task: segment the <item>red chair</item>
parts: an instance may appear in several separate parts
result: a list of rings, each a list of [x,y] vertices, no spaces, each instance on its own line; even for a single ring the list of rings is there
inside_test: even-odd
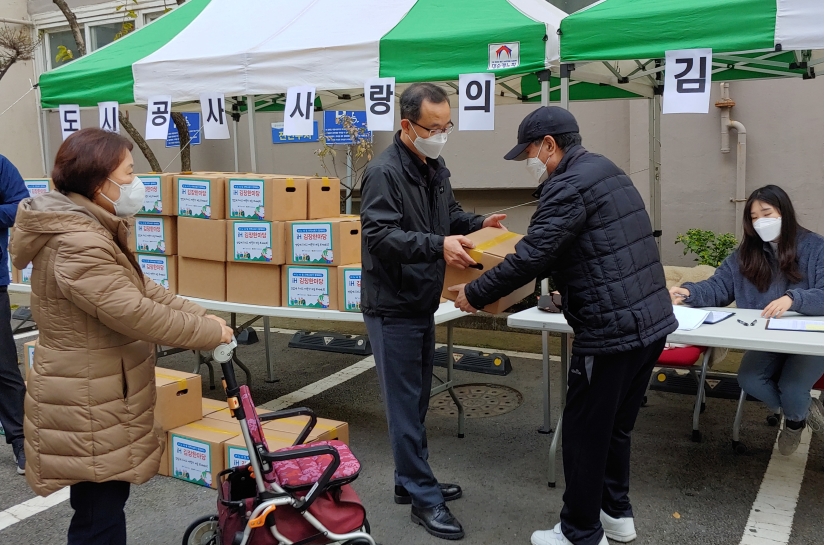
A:
[[[743,415],[744,403],[749,395],[742,389],[740,396],[734,421],[732,436],[732,448],[739,454],[743,454],[747,452],[747,447],[739,441],[739,433],[741,425],[741,420]],[[769,415],[767,419],[768,425],[775,426],[781,422],[781,415]],[[822,392],[825,385],[825,374],[814,385],[812,389]]]
[[[688,369],[693,374],[699,373],[696,399],[694,404],[692,440],[696,442],[701,441],[701,433],[699,429],[699,422],[700,414],[705,410],[705,383],[711,351],[705,347],[691,346],[664,349],[657,362],[656,368]],[[654,372],[652,380],[657,380],[657,373]],[[645,395],[645,404],[648,399]],[[702,363],[698,365],[700,358]]]

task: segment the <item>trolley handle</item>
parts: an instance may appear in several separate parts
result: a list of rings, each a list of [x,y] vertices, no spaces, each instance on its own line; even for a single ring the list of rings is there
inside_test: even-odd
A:
[[[239,390],[233,364],[234,355],[234,351],[237,346],[237,342],[234,336],[229,344],[221,344],[212,351],[212,359],[220,364],[223,375],[224,387],[228,397],[238,396]]]

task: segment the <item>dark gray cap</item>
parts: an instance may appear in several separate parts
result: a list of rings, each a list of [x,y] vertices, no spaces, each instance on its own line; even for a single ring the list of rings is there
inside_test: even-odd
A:
[[[548,135],[555,135],[567,133],[579,133],[579,128],[575,118],[570,112],[560,107],[554,106],[548,107],[544,106],[537,109],[527,115],[521,123],[518,130],[518,144],[503,157],[507,160],[526,160],[526,149],[529,144]]]

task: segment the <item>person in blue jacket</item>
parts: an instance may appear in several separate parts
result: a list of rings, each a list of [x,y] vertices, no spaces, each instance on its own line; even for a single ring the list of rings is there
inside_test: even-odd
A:
[[[11,312],[8,288],[10,282],[8,248],[9,230],[14,224],[19,202],[30,196],[18,169],[5,157],[0,154],[0,421],[5,431],[6,443],[12,445],[18,474],[25,475],[25,463],[23,425],[23,405],[25,393],[25,386],[18,367],[17,351],[11,328]]]
[[[823,237],[802,227],[797,221],[793,205],[787,193],[777,185],[769,185],[753,191],[746,204],[743,220],[744,236],[739,248],[725,260],[710,279],[701,282],[684,284],[670,289],[674,301],[697,307],[726,306],[735,301],[738,308],[762,310],[762,318],[778,318],[788,311],[815,316],[823,316]],[[821,436],[823,428],[823,407],[820,400],[811,397],[810,390],[823,374],[823,357],[748,351],[743,357],[738,376],[739,384],[745,392],[767,404],[775,413],[784,412],[785,424],[777,442],[781,454],[790,455],[797,449],[805,425]]]

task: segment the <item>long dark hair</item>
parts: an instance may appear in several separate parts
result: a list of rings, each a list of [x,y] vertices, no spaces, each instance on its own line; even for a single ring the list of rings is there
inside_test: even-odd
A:
[[[761,292],[766,292],[771,283],[773,272],[764,248],[764,243],[754,228],[750,212],[755,201],[760,201],[772,206],[780,213],[782,220],[777,253],[780,271],[791,283],[798,283],[803,279],[798,266],[797,245],[797,235],[808,231],[798,224],[794,208],[788,194],[781,188],[775,185],[768,185],[754,191],[746,201],[743,217],[744,236],[739,248],[738,257],[741,273]]]

